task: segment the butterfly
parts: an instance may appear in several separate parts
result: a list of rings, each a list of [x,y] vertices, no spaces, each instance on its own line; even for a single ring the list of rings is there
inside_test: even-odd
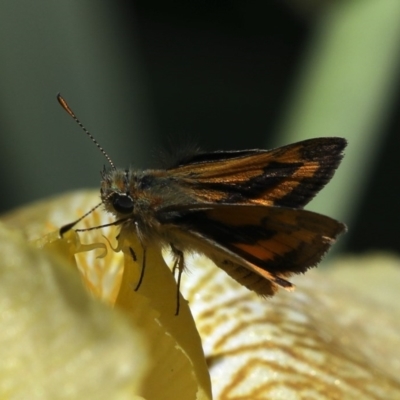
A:
[[[347,143],[345,139],[337,137],[327,137],[311,139],[270,150],[248,150],[195,153],[182,158],[165,169],[141,170],[117,168],[98,143],[82,125],[63,98],[58,94],[58,101],[94,141],[109,161],[111,168],[103,170],[100,194],[105,209],[115,216],[115,224],[135,233],[142,244],[145,259],[146,247],[151,243],[164,248],[170,248],[175,258],[174,269],[178,268],[180,273],[185,269],[184,254],[189,251],[204,254],[240,284],[262,296],[272,296],[280,287],[290,290],[294,287],[288,280],[291,275],[303,273],[311,267],[316,266],[335,241],[338,235],[346,230],[346,225],[331,218],[302,208],[328,183],[341,161]],[[85,216],[61,228],[61,234],[70,229]],[[145,262],[137,288],[143,278]]]

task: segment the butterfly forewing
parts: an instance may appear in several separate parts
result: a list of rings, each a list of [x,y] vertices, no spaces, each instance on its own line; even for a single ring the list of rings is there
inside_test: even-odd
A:
[[[201,201],[213,203],[246,204],[257,204],[267,206],[281,206],[297,208],[302,207],[310,201],[315,195],[331,178],[343,156],[342,152],[346,145],[346,141],[340,137],[311,139],[271,150],[252,150],[233,152],[218,152],[195,155],[176,167],[168,170],[169,174],[174,177],[195,196]]]

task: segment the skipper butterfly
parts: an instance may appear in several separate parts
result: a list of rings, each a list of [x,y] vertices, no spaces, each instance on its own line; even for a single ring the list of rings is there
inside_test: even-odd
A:
[[[167,168],[151,170],[118,169],[93,137],[82,125],[63,98],[58,94],[58,101],[91,138],[109,161],[111,168],[102,171],[101,202],[105,207],[116,219],[113,225],[120,225],[122,230],[132,230],[139,238],[144,251],[142,271],[137,289],[144,276],[146,247],[151,243],[170,248],[175,258],[175,268],[179,268],[178,285],[184,266],[184,252],[192,251],[204,254],[240,284],[262,296],[272,296],[279,287],[291,290],[293,286],[287,279],[290,275],[302,273],[317,264],[335,241],[337,236],[346,230],[346,226],[331,218],[302,208],[328,183],[341,161],[346,143],[346,139],[335,137],[315,138],[270,150],[249,150],[196,153],[179,160]],[[61,228],[62,235],[93,210],[78,220]]]

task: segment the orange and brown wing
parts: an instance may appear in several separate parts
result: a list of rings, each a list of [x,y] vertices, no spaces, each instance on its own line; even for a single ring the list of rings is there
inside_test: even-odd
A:
[[[228,205],[218,204],[202,210],[189,212],[168,214],[173,217],[164,216],[164,222],[171,223],[179,227],[190,235],[195,236],[203,241],[202,246],[202,251],[230,275],[240,283],[261,295],[272,295],[279,286],[289,289],[293,286],[285,278],[293,274],[305,272],[309,268],[316,265],[335,241],[336,237],[346,229],[345,225],[329,217],[305,210],[275,207],[268,207],[252,205]]]
[[[346,139],[332,137],[312,139],[271,150],[254,150],[219,152],[198,154],[184,160],[171,169],[167,170],[170,175],[179,180],[179,184],[188,189],[200,202],[216,203],[273,205],[296,208],[302,207],[309,202],[322,187],[331,179],[343,156],[343,150],[346,146]]]

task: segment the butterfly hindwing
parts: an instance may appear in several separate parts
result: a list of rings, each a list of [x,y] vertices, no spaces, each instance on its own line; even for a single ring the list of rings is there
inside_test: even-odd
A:
[[[262,295],[272,295],[278,285],[289,289],[293,286],[284,278],[296,273],[300,273],[317,264],[336,239],[337,235],[345,230],[345,226],[333,219],[310,211],[278,207],[268,207],[253,205],[204,205],[204,209],[191,212],[178,213],[168,221],[200,239],[204,242],[201,250],[240,283]]]

